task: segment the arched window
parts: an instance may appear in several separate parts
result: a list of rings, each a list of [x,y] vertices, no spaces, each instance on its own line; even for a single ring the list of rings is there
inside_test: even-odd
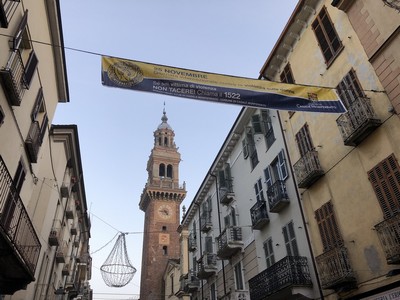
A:
[[[160,164],[159,169],[159,175],[160,177],[164,177],[165,175],[165,166],[164,164]]]
[[[158,139],[158,145],[161,146],[162,144],[161,145],[162,141],[162,139],[160,136]]]
[[[164,137],[164,146],[168,146],[168,137]]]
[[[168,178],[172,178],[173,173],[173,169],[172,165],[168,165],[167,168],[167,176]]]

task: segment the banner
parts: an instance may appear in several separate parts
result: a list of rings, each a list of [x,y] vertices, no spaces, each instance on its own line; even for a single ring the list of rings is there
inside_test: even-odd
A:
[[[334,89],[273,82],[197,71],[116,58],[102,56],[102,84],[106,86],[115,87],[193,99],[267,109],[329,113],[342,113],[346,110]]]

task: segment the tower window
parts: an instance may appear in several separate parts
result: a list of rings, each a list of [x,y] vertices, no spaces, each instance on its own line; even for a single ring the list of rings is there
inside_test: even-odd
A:
[[[164,146],[168,146],[168,137],[164,137]]]
[[[172,178],[172,177],[173,171],[172,173],[173,169],[172,165],[168,165],[167,168],[167,176],[168,178]]]
[[[167,227],[166,226],[162,226],[162,231],[166,231],[167,229]]]
[[[163,255],[168,255],[168,247],[167,246],[163,246],[162,251],[163,249]]]
[[[164,177],[165,175],[165,166],[164,164],[160,164],[159,169],[159,175],[160,177]]]

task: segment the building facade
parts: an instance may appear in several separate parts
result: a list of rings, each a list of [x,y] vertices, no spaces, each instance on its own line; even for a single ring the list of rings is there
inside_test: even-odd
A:
[[[180,227],[182,242],[181,265],[181,290],[176,294],[182,298],[202,299],[316,299],[320,297],[320,290],[304,221],[292,171],[288,164],[288,160],[282,133],[279,126],[279,119],[276,111],[262,110],[251,108],[243,108],[239,115],[186,213]]]
[[[399,117],[400,85],[400,29],[399,2],[370,0],[340,1],[301,0],[297,6],[261,71],[261,78],[274,81],[335,88],[347,109],[346,113],[340,115],[279,111],[289,155],[304,209],[307,227],[309,232],[323,294],[325,299],[396,299],[400,292],[400,243],[399,239],[400,231],[400,169],[398,161],[400,154],[400,122]]]
[[[148,180],[141,196],[139,207],[145,214],[141,275],[140,300],[151,300],[164,299],[164,288],[163,273],[170,259],[179,259],[180,254],[179,235],[177,231],[180,221],[180,205],[186,195],[185,184],[180,185],[179,178],[179,165],[181,160],[180,155],[174,141],[175,134],[171,127],[168,123],[168,119],[164,110],[161,123],[154,133],[154,146],[152,150],[147,164]]]
[[[0,294],[7,299],[52,299],[56,297],[56,290],[63,294],[59,297],[66,297],[91,294],[88,282],[90,278],[91,262],[89,251],[90,223],[88,219],[78,138],[77,127],[51,126],[57,104],[69,101],[60,11],[58,1],[17,1],[7,0],[0,3],[0,198],[0,253]]]

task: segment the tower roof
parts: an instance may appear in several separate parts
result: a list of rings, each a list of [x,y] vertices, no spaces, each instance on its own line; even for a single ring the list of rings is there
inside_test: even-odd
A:
[[[163,114],[162,119],[161,117],[162,122],[158,127],[157,129],[159,130],[162,129],[167,129],[172,130],[171,126],[167,123],[168,119],[167,115],[166,117],[166,112],[164,107]]]

